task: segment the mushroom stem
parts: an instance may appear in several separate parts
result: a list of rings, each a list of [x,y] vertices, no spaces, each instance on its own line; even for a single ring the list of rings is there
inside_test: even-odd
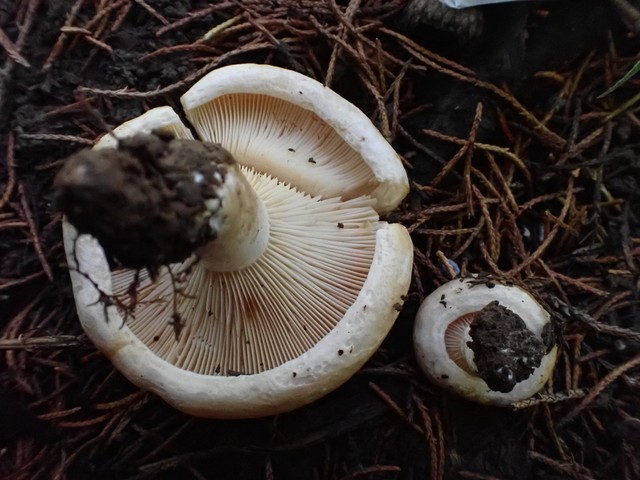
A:
[[[236,164],[229,166],[223,185],[218,189],[218,198],[209,201],[206,206],[213,213],[209,219],[211,230],[217,232],[216,237],[200,249],[198,253],[205,268],[215,272],[226,272],[238,270],[251,264],[263,254],[268,244],[269,232],[269,220],[266,208]]]
[[[115,259],[124,268],[147,268],[154,277],[161,266],[182,261],[197,251],[207,269],[218,272],[234,271],[253,263],[266,250],[269,234],[268,215],[266,209],[231,154],[217,144],[175,138],[171,133],[158,130],[147,134],[138,134],[118,140],[114,148],[108,147],[78,152],[69,159],[56,177],[54,195],[56,203],[79,232],[91,234],[99,241],[110,259]]]

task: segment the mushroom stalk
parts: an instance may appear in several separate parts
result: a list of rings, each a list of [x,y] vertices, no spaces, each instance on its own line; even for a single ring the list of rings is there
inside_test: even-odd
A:
[[[269,227],[268,214],[266,208],[236,164],[232,164],[228,169],[224,179],[224,183],[218,188],[218,197],[205,202],[206,207],[213,213],[208,221],[212,231],[217,231],[216,238],[203,246],[198,253],[204,267],[208,270],[216,272],[226,272],[238,270],[251,264],[263,254],[268,244]]]
[[[217,144],[176,138],[166,132],[156,131],[149,134],[140,134],[118,140],[116,147],[82,151],[72,156],[56,177],[54,197],[58,206],[80,233],[89,233],[99,241],[109,258],[127,268],[147,268],[154,277],[162,266],[182,261],[195,253],[199,253],[207,270],[218,272],[234,271],[251,264],[261,256],[267,247],[269,227],[266,208],[256,194],[230,153]]]

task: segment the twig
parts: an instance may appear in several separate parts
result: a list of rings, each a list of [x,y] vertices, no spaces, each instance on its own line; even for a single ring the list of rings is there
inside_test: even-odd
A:
[[[23,212],[24,218],[28,224],[33,244],[43,270],[50,281],[53,281],[53,273],[44,253],[38,231],[30,209],[26,195],[26,191],[23,183],[19,181],[18,188],[21,198],[21,205]]]
[[[105,403],[98,403],[93,405],[93,408],[97,410],[107,410],[118,409],[124,406],[132,403],[143,398],[147,393],[143,390],[139,390],[135,392],[120,399],[112,401]]]
[[[181,80],[165,87],[143,92],[129,90],[125,88],[112,90],[97,89],[88,87],[78,87],[76,91],[79,93],[85,93],[112,98],[136,99],[147,99],[167,94],[184,87],[190,84],[198,79],[220,64],[238,55],[242,54],[266,49],[273,48],[271,42],[259,42],[261,43],[246,44],[220,55],[215,59]]]
[[[429,447],[430,462],[431,468],[431,473],[429,478],[432,480],[442,480],[444,473],[441,468],[441,464],[438,445],[438,440],[436,437],[430,416],[425,405],[419,397],[414,396],[414,401],[416,404],[422,420],[425,438]]]
[[[569,462],[559,462],[549,457],[534,451],[529,451],[528,453],[530,458],[551,467],[558,472],[566,475],[575,480],[597,480],[589,473],[582,473],[576,470],[578,468],[586,470],[585,468]]]
[[[8,135],[6,160],[7,164],[7,181],[5,189],[0,200],[0,210],[2,210],[9,200],[13,192],[16,183],[15,172],[15,155],[14,134],[11,130]]]
[[[83,36],[83,37],[87,42],[92,43],[92,44],[109,53],[112,53],[113,51],[112,47],[104,42],[101,41],[92,36],[88,35]]]
[[[593,316],[580,309],[563,302],[557,298],[553,298],[554,307],[568,318],[582,322],[594,330],[598,332],[614,336],[622,337],[640,343],[640,333],[628,328],[621,327],[600,322]],[[596,312],[599,316],[603,315],[606,310],[609,310],[614,303],[629,296],[630,292],[626,291],[618,294],[611,299]]]
[[[0,338],[0,350],[32,350],[55,349],[60,349],[70,347],[75,347],[83,344],[83,341],[78,336],[70,335],[47,336],[41,337],[24,337],[20,335],[16,338]]]
[[[57,58],[62,52],[68,34],[63,32],[61,28],[61,33],[55,43],[50,53],[42,67],[42,71],[46,71],[49,70]],[[71,27],[85,0],[76,0],[76,2],[71,9],[65,20],[63,27]]]
[[[594,386],[591,390],[577,406],[568,414],[558,422],[559,429],[572,421],[603,391],[612,383],[627,371],[639,365],[640,365],[640,355],[636,355],[636,356],[621,365],[620,365],[610,372]]]
[[[19,29],[18,37],[15,42],[15,49],[16,53],[20,53],[26,42],[27,37],[30,32],[35,17],[35,13],[39,6],[41,0],[27,0],[26,6],[26,10],[22,24],[18,25]],[[14,61],[10,56],[0,72],[0,115],[2,114],[5,106],[5,101],[7,97],[6,86],[11,79],[15,65]]]
[[[143,0],[134,0],[137,4],[141,6],[146,10],[153,16],[161,22],[164,26],[167,26],[171,23],[155,9],[145,1]]]
[[[83,25],[83,29],[84,28],[92,31],[95,26],[100,24],[111,12],[116,10],[122,7],[126,4],[130,2],[130,0],[114,0],[110,2],[104,2],[101,7],[91,19]]]
[[[63,410],[55,411],[44,414],[39,415],[38,418],[42,420],[52,420],[66,417],[75,413],[82,410],[82,407],[78,406]]]
[[[130,10],[132,6],[132,3],[126,3],[121,7],[121,11],[117,15],[110,29],[111,32],[116,32],[121,26]]]
[[[375,465],[373,466],[361,468],[342,477],[340,477],[340,480],[351,480],[366,476],[369,476],[377,474],[392,472],[396,473],[401,472],[401,468],[399,466],[389,465]]]
[[[603,297],[607,297],[610,295],[609,292],[603,290],[592,286],[585,283],[579,280],[560,273],[554,271],[550,272],[553,277],[568,284],[585,291],[597,296]]]
[[[350,25],[357,11],[360,6],[361,0],[351,0],[348,5],[344,14],[340,12],[338,7],[335,3],[335,0],[329,0],[328,4],[333,8],[337,16],[341,20],[341,24],[338,27],[338,31],[337,35],[341,40],[345,40],[347,31],[347,25]],[[332,50],[325,77],[325,86],[330,87],[334,77],[336,61],[341,52],[341,47],[339,42],[335,42]]]
[[[156,36],[160,36],[174,29],[180,28],[197,19],[203,17],[205,17],[216,11],[222,10],[236,6],[236,3],[231,1],[224,1],[222,2],[217,2],[199,10],[192,12],[190,12],[188,16],[174,22],[168,24],[156,31]]]
[[[462,479],[475,480],[503,480],[503,478],[498,477],[491,475],[480,474],[466,470],[462,470],[455,473]]]
[[[2,28],[0,28],[0,46],[4,48],[10,58],[15,62],[25,67],[29,68],[30,66],[29,62],[22,56],[18,48],[11,40],[6,34]]]
[[[193,422],[193,419],[189,419],[187,420],[181,423],[181,424],[178,428],[174,429],[172,433],[165,438],[162,442],[141,458],[136,462],[139,464],[144,464],[149,462],[156,456],[160,453],[164,451],[172,442],[188,428],[192,426]]]
[[[21,276],[20,278],[10,279],[4,279],[0,278],[0,291],[9,289],[10,288],[27,283],[32,280],[36,279],[45,274],[45,271],[39,271],[32,274],[28,275]]]
[[[369,386],[390,408],[394,412],[410,426],[420,434],[424,434],[423,429],[410,420],[400,406],[385,392],[377,385],[373,382],[369,382]]]
[[[48,134],[24,134],[24,133],[19,135],[21,139],[35,140],[50,141],[56,141],[76,143],[92,146],[95,141],[72,135]]]
[[[493,264],[497,264],[496,263],[500,254],[500,236],[497,230],[488,207],[488,200],[474,184],[472,188],[473,193],[478,199],[480,206],[480,210],[485,220],[485,224],[488,235],[489,247],[488,252]]]
[[[560,230],[560,223],[556,223],[540,245],[529,257],[508,272],[508,276],[513,276],[520,272],[539,258],[540,258],[553,241]],[[573,189],[574,179],[571,175],[568,181],[568,185],[566,189],[566,196],[563,207],[558,218],[561,222],[565,218],[569,210],[573,203]]]
[[[516,155],[507,148],[479,142],[475,142],[473,145],[475,149],[485,150],[492,153],[506,157],[518,166],[518,167],[526,177],[528,182],[531,182],[531,174],[523,161]],[[424,129],[423,132],[424,133],[435,138],[460,145],[464,145],[467,141],[467,140],[449,136],[433,130],[428,129]]]
[[[578,389],[565,392],[550,394],[539,394],[534,397],[520,401],[512,403],[511,406],[514,410],[526,409],[536,405],[549,403],[553,404],[584,397],[586,394],[586,390],[582,389]]]

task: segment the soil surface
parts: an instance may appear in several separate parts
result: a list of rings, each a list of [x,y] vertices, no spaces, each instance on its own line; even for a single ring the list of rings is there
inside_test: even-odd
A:
[[[600,96],[638,61],[637,11],[630,7],[623,16],[615,0],[517,2],[483,8],[461,23],[430,13],[408,15],[407,1],[257,0],[207,2],[179,0],[0,0],[0,401],[0,477],[10,479],[377,479],[580,480],[640,478],[640,295],[640,120],[637,116],[637,80],[632,78],[612,93]],[[402,206],[387,219],[407,225],[415,245],[414,279],[402,313],[382,347],[361,372],[336,391],[309,406],[277,417],[243,421],[204,420],[186,416],[127,382],[83,335],[76,315],[62,242],[60,213],[53,207],[53,179],[68,156],[90,145],[109,130],[155,106],[178,104],[179,96],[201,76],[219,66],[242,62],[268,63],[295,70],[322,81],[362,109],[403,157],[413,188]],[[411,347],[413,319],[421,300],[458,271],[522,285],[550,310],[561,352],[553,379],[540,395],[505,409],[478,406],[436,389],[416,367]]]

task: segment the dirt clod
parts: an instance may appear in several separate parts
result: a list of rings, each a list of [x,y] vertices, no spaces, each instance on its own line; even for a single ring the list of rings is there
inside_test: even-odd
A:
[[[208,220],[210,213],[205,207],[205,200],[218,198],[217,189],[223,182],[226,174],[226,165],[234,161],[228,152],[217,145],[192,140],[176,139],[161,131],[119,140],[117,148],[108,148],[96,150],[83,150],[71,156],[56,177],[54,184],[54,198],[57,206],[80,233],[92,234],[103,247],[111,263],[134,269],[147,268],[153,275],[160,266],[185,260],[199,247],[215,238],[216,232],[211,230]]]
[[[528,378],[540,364],[546,350],[543,341],[527,328],[521,317],[495,301],[483,308],[470,326],[470,335],[473,341],[466,343],[474,352],[474,360],[478,369],[478,374],[487,384],[493,390],[505,393],[512,391],[516,384]]]

